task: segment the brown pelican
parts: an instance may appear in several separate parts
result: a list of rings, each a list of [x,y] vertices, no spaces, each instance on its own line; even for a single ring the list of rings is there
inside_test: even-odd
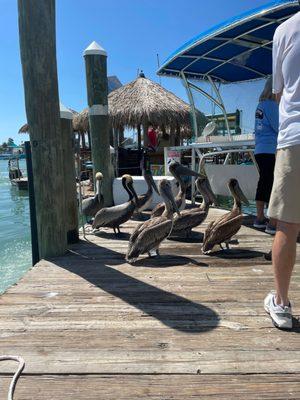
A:
[[[138,198],[137,207],[135,212],[140,213],[144,210],[148,209],[151,204],[153,195],[153,188],[158,193],[159,193],[155,182],[152,176],[151,171],[147,169],[143,171],[143,175],[148,187],[148,189],[146,193],[138,196]]]
[[[102,227],[107,227],[112,228],[116,234],[116,229],[120,234],[120,225],[124,223],[130,219],[136,207],[137,199],[137,195],[134,189],[132,177],[129,175],[122,175],[122,184],[125,189],[129,195],[129,200],[125,203],[115,206],[103,208],[96,213],[92,226],[93,229],[98,229]]]
[[[241,226],[243,219],[241,203],[248,205],[249,204],[236,179],[230,179],[228,186],[234,200],[233,208],[230,212],[222,216],[219,220],[211,222],[208,226],[205,232],[204,237],[202,251],[204,254],[208,253],[212,250],[215,245],[219,245],[223,250],[222,243],[225,243],[227,248],[229,248],[229,242],[232,237],[238,232]]]
[[[190,234],[192,229],[196,227],[202,223],[206,218],[208,214],[210,204],[217,204],[217,200],[211,189],[209,182],[207,178],[203,177],[196,180],[196,187],[202,196],[203,200],[202,204],[198,207],[182,211],[180,215],[175,216],[174,221],[173,228],[170,236],[176,236],[183,233],[188,237]]]
[[[97,172],[95,175],[96,183],[96,192],[95,196],[86,198],[82,201],[82,214],[86,216],[87,217],[94,217],[99,210],[103,207],[104,201],[103,195],[102,192],[102,188],[103,176],[101,172]]]
[[[175,198],[176,203],[179,210],[183,210],[185,208],[186,200],[186,194],[187,184],[183,181],[182,176],[195,176],[199,178],[200,174],[184,166],[177,162],[173,161],[169,166],[169,171],[175,178],[179,184],[180,188],[178,193]],[[165,207],[164,203],[159,203],[152,211],[151,218],[156,217],[162,215],[163,211],[164,211]]]
[[[159,182],[159,191],[165,202],[165,209],[160,217],[155,217],[146,221],[142,224],[138,226],[132,234],[129,240],[128,249],[126,257],[126,260],[131,263],[135,261],[141,254],[148,253],[150,256],[154,250],[158,256],[158,249],[162,241],[168,237],[172,229],[173,221],[173,213],[175,210],[178,214],[179,211],[172,193],[171,185],[169,181],[164,179]]]

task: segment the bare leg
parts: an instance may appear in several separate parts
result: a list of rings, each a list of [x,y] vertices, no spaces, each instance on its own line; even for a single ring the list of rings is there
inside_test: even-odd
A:
[[[270,218],[269,223],[270,221],[270,225],[273,227],[276,227],[277,225],[277,220],[273,218]]]
[[[256,201],[257,217],[258,220],[260,221],[264,220],[265,217],[264,210],[265,203],[262,201]]]
[[[299,224],[294,224],[278,221],[277,224],[277,231],[273,245],[272,256],[275,284],[277,296],[276,298],[277,304],[283,305],[285,306],[289,304],[288,293],[292,271],[294,266],[296,254],[296,242],[300,226]]]

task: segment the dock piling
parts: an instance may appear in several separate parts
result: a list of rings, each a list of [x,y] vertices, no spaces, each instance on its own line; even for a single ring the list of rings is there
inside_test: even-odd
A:
[[[73,115],[71,111],[62,104],[60,104],[61,129],[63,144],[63,163],[64,167],[63,171],[64,175],[65,208],[66,227],[67,235],[67,242],[70,244],[75,243],[79,240],[78,223],[78,212],[77,199],[76,184],[75,161],[75,154],[74,137],[72,121]]]
[[[56,55],[55,14],[55,0],[18,0],[20,46],[24,85],[27,120],[30,127],[30,137],[32,157],[32,166],[34,178],[37,226],[40,258],[52,257],[64,254],[67,247],[65,220],[65,204],[63,166],[63,159],[62,155],[63,143],[61,131]]]
[[[94,174],[99,171],[103,173],[104,178],[103,182],[104,202],[105,207],[113,204],[111,167],[110,146],[110,135],[108,121],[108,95],[107,72],[107,54],[105,50],[95,42],[92,42],[84,52],[86,71],[87,94],[88,98],[90,131],[91,137],[92,158],[94,169]]]

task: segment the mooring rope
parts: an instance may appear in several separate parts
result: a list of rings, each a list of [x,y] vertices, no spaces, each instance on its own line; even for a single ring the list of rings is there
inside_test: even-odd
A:
[[[20,364],[19,365],[18,369],[14,375],[10,385],[8,395],[7,400],[13,400],[14,393],[16,386],[18,380],[21,374],[25,367],[25,362],[23,358],[18,356],[6,355],[2,356],[0,356],[0,361],[5,361],[9,360],[18,362]]]

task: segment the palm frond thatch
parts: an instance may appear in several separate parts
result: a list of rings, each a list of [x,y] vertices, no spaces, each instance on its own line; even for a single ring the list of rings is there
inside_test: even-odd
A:
[[[167,130],[174,131],[179,127],[184,133],[184,137],[192,133],[191,120],[191,111],[189,105],[175,95],[158,84],[146,78],[141,74],[137,79],[129,83],[110,93],[108,97],[109,118],[110,126],[117,130],[122,130],[125,128],[130,128],[135,129],[141,125],[147,126],[150,122],[156,126],[163,127]],[[74,130],[80,132],[85,132],[89,131],[89,118],[88,109],[86,108],[74,118]],[[203,114],[199,112],[199,118],[203,120],[204,127],[207,119]]]
[[[22,126],[21,127],[18,132],[20,134],[29,134],[30,132],[29,124],[27,123],[26,123]],[[77,114],[78,116],[78,112],[70,108],[67,109],[70,110],[72,112],[73,116],[73,130],[76,131],[74,128],[74,118]]]

